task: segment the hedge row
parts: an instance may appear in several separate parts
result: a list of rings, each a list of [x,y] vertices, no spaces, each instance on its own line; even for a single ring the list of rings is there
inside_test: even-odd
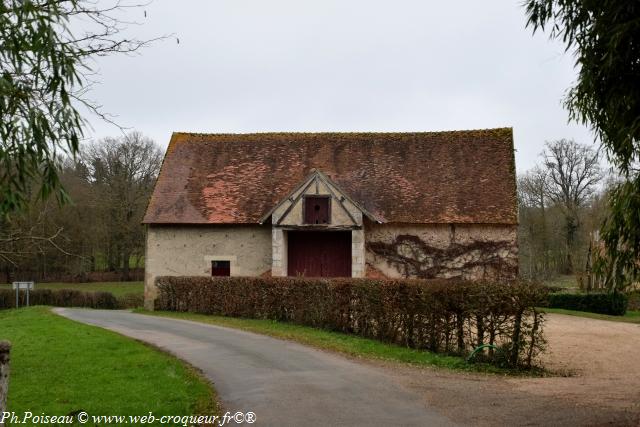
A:
[[[467,354],[479,345],[488,344],[496,346],[499,350],[488,349],[481,357],[494,363],[514,367],[519,366],[530,367],[536,356],[545,347],[542,332],[543,316],[535,309],[547,295],[542,288],[532,285],[482,282],[405,280],[278,278],[231,277],[227,278],[193,277],[160,277],[155,280],[160,293],[154,307],[159,310],[181,311],[290,322],[363,336],[410,347],[444,353]]]
[[[115,296],[108,292],[86,292],[75,290],[61,289],[57,290],[43,289],[37,289],[29,291],[29,305],[45,305],[61,307],[83,307],[101,309],[116,309],[120,307],[119,302]],[[16,302],[15,290],[7,289],[0,289],[0,309],[15,308]],[[19,304],[21,308],[26,305],[26,292],[22,290],[19,294]]]
[[[597,293],[577,294],[555,293],[548,296],[548,307],[589,312],[612,315],[616,315],[623,316],[626,312],[628,303],[628,299],[627,295],[619,293]]]
[[[627,294],[628,296],[628,304],[627,309],[629,310],[640,311],[640,292],[638,289]]]

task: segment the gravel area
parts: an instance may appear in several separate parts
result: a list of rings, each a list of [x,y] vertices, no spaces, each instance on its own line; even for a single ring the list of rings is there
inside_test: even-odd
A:
[[[544,358],[544,366],[559,375],[541,378],[521,378],[451,373],[436,369],[387,367],[393,370],[399,381],[408,386],[421,392],[428,403],[456,422],[473,425],[588,425],[640,426],[640,325],[553,314],[547,316],[545,331],[548,342],[548,351]]]
[[[544,359],[544,363],[547,368],[570,376],[569,378],[553,378],[554,387],[548,387],[546,379],[529,380],[521,386],[525,389],[542,395],[555,396],[572,396],[589,405],[605,405],[611,407],[640,410],[640,324],[625,323],[590,319],[572,316],[554,314],[549,316],[545,331],[549,341],[549,350]]]

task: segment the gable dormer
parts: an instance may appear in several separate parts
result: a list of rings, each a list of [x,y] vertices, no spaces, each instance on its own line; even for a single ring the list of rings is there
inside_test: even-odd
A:
[[[381,222],[344,192],[325,174],[315,168],[301,183],[261,219],[261,223],[267,222],[270,217],[272,226],[337,229],[361,228],[364,215],[373,221]]]

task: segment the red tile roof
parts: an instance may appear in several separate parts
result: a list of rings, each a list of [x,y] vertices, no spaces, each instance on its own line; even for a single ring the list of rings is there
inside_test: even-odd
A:
[[[149,224],[254,224],[308,175],[313,167],[325,173],[358,203],[382,220],[397,223],[481,223],[517,224],[515,171],[512,128],[483,130],[409,133],[292,133],[212,134],[173,133],[163,164],[143,222]]]

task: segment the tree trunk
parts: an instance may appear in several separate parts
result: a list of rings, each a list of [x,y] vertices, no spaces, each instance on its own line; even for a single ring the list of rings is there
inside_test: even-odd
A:
[[[477,339],[476,346],[478,347],[483,345],[484,343],[484,337],[485,333],[484,320],[482,316],[478,315],[476,316],[477,334]]]
[[[128,251],[125,251],[123,254],[122,261],[123,265],[122,274],[122,280],[125,281],[129,281],[130,279],[130,268],[129,263],[130,259],[130,255]]]
[[[11,283],[12,281],[11,270],[9,265],[7,263],[5,267],[6,283]]]
[[[459,354],[463,354],[465,349],[464,336],[464,316],[461,314],[456,314],[456,322],[457,344],[457,350]]]
[[[519,353],[520,353],[521,335],[522,319],[523,313],[522,311],[518,311],[515,316],[514,323],[514,328],[512,338],[512,345],[509,360],[511,367],[515,367],[518,365]]]
[[[574,215],[570,214],[566,216],[566,259],[565,266],[564,270],[565,274],[571,274],[574,272],[574,268],[572,255],[574,247],[575,237],[577,230],[578,226],[577,221]]]
[[[543,201],[541,204],[542,228],[541,236],[542,238],[542,252],[543,274],[547,277],[550,271],[549,258],[549,249],[547,233],[546,214],[545,205]]]

